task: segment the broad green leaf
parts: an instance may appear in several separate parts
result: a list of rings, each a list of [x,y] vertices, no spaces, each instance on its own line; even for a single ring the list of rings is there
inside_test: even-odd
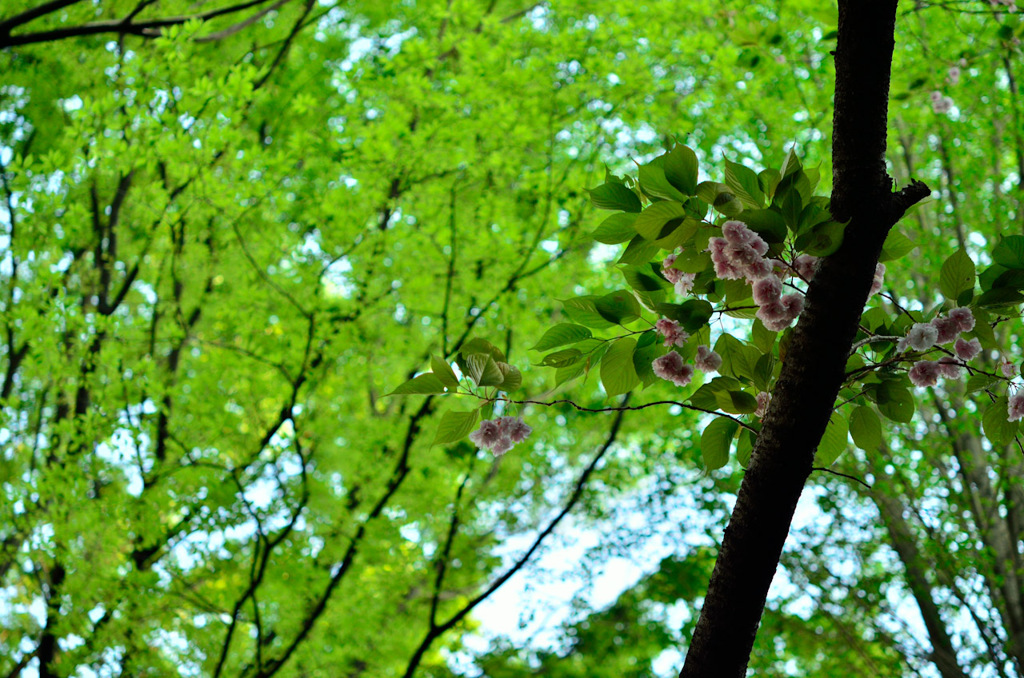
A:
[[[1003,287],[991,289],[983,293],[978,299],[976,303],[981,307],[992,308],[1004,306],[1015,306],[1024,301],[1024,294],[1017,290]]]
[[[881,383],[877,389],[877,403],[879,411],[890,420],[901,423],[907,423],[912,420],[915,409],[915,402],[911,391],[898,383],[893,381],[886,381]]]
[[[671,222],[678,222],[676,225],[686,218],[686,211],[680,202],[666,200],[651,204],[639,214],[634,224],[635,231],[648,240],[656,240],[669,234],[665,230],[667,224]]]
[[[605,329],[611,327],[615,324],[608,321],[597,311],[596,302],[599,297],[591,295],[561,300],[565,312],[575,323],[595,329]]]
[[[748,428],[741,429],[737,440],[736,453],[737,462],[744,468],[748,466],[752,451],[756,441],[756,435]]]
[[[1008,421],[1008,396],[1001,396],[987,406],[983,414],[982,423],[985,435],[994,446],[1004,446],[1010,444],[1019,431],[1019,421],[1012,422]]]
[[[798,251],[820,257],[828,256],[836,251],[841,245],[846,224],[830,221],[819,225],[797,238],[795,245]]]
[[[440,394],[445,393],[445,385],[437,376],[432,373],[426,373],[417,376],[403,383],[394,390],[386,395],[389,396],[399,395],[430,394]]]
[[[773,332],[764,327],[763,323],[758,319],[753,323],[751,331],[751,338],[753,342],[763,353],[767,353],[771,352],[778,334],[777,332]]]
[[[641,189],[645,194],[653,198],[684,202],[688,196],[670,183],[663,168],[653,164],[648,164],[640,167],[638,173],[638,178]]]
[[[1007,268],[1017,270],[1024,270],[1024,236],[1016,235],[1003,237],[1000,241],[993,249],[992,254],[992,258],[994,262]]]
[[[541,361],[540,365],[559,368],[565,367],[576,364],[582,361],[584,356],[584,352],[577,348],[568,348],[552,353],[544,357]]]
[[[658,377],[653,372],[653,361],[663,353],[663,348],[657,341],[656,333],[650,332],[641,336],[633,353],[632,360],[637,375],[646,388],[657,381]]]
[[[884,262],[901,258],[913,250],[917,246],[912,241],[897,228],[892,228],[888,234],[883,246],[879,261]]]
[[[601,360],[600,371],[601,382],[606,392],[609,397],[626,393],[636,387],[640,382],[633,363],[633,353],[636,346],[636,341],[629,337],[614,341]]]
[[[968,378],[965,385],[965,392],[969,393],[984,390],[998,383],[999,378],[980,373],[975,373]]]
[[[449,363],[433,355],[431,357],[431,364],[432,372],[449,390],[453,391],[457,389],[458,385],[458,379],[455,374]]]
[[[973,292],[976,276],[974,263],[965,250],[960,249],[947,258],[941,268],[939,280],[940,290],[945,298],[955,304],[959,304],[959,299],[964,292]],[[965,303],[970,302],[969,297]]]
[[[722,214],[731,217],[739,215],[744,210],[744,205],[731,190],[727,185],[711,181],[704,181],[697,186],[697,194],[700,198]]]
[[[461,440],[470,434],[476,427],[478,419],[478,409],[469,412],[449,411],[444,414],[438,426],[432,445],[452,443]]]
[[[660,270],[661,266],[657,263],[652,263],[645,266],[623,266],[621,269],[623,276],[627,283],[635,290],[647,292],[657,291],[671,287],[671,283],[661,274]]]
[[[571,364],[556,368],[555,377],[555,388],[582,375],[585,370],[585,361],[578,361]]]
[[[710,253],[706,251],[700,251],[695,248],[686,248],[677,257],[674,263],[673,268],[689,273],[697,273],[708,269],[712,266]]]
[[[759,185],[762,191],[766,195],[766,199],[771,200],[774,198],[775,192],[778,185],[782,178],[781,173],[777,170],[769,168],[761,171],[758,175]]]
[[[757,408],[757,404],[756,397],[742,390],[732,390],[728,391],[720,391],[715,394],[717,404],[719,409],[732,414],[749,414],[755,412]]]
[[[661,248],[657,243],[649,241],[638,233],[629,243],[616,263],[621,264],[630,264],[641,265],[650,261],[659,253]]]
[[[858,406],[852,412],[849,423],[849,431],[856,445],[867,452],[873,453],[877,451],[882,442],[882,431],[880,419],[870,406]]]
[[[748,225],[750,229],[758,233],[768,243],[782,243],[788,234],[786,223],[780,212],[775,209],[768,209],[746,209],[737,218]]]
[[[641,212],[641,202],[638,196],[630,189],[619,183],[612,182],[603,184],[589,191],[592,204],[598,209],[617,210],[627,212]]]
[[[676,188],[683,193],[690,196],[695,195],[698,177],[698,163],[697,158],[693,150],[681,144],[677,144],[664,158],[663,167],[666,178]]]
[[[769,352],[763,354],[758,358],[754,368],[753,381],[754,386],[761,391],[770,391],[776,362],[773,354]]]
[[[496,361],[506,361],[506,358],[501,350],[486,340],[478,338],[474,338],[465,342],[459,350],[460,355],[465,356],[476,353],[483,353],[489,355]]]
[[[781,202],[781,213],[790,231],[795,233],[799,230],[801,216],[803,207],[802,199],[799,192],[795,190],[789,190],[785,195]]]
[[[466,370],[467,375],[479,386],[499,386],[504,382],[504,377],[495,360],[491,355],[485,354],[474,354],[465,356]]]
[[[723,417],[717,417],[707,425],[701,435],[701,451],[706,471],[711,471],[724,467],[728,461],[732,440],[739,427],[738,423],[731,419]]]
[[[627,242],[637,234],[633,225],[637,218],[636,213],[620,212],[609,216],[592,232],[591,237],[598,242],[611,245]]]
[[[759,209],[764,207],[764,195],[759,184],[757,174],[752,170],[740,164],[725,160],[725,183],[746,207],[752,209]]]
[[[619,290],[603,296],[595,301],[595,310],[606,320],[617,325],[621,325],[632,322],[640,317],[642,310],[633,294],[625,290]]]
[[[848,443],[848,423],[845,417],[839,412],[833,412],[815,454],[815,466],[828,467],[845,451]]]
[[[540,351],[544,351],[578,342],[584,339],[592,337],[591,331],[587,328],[583,326],[570,323],[560,323],[548,329],[538,342],[531,350]]]
[[[522,376],[520,371],[516,367],[504,362],[496,362],[496,364],[502,374],[502,381],[500,384],[501,389],[506,392],[512,392],[520,388],[522,384]]]

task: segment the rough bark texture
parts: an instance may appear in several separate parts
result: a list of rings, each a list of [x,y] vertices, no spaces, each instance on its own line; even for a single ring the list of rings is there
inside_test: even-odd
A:
[[[841,248],[822,262],[806,297],[806,306],[794,331],[773,396],[736,501],[680,678],[742,678],[745,674],[754,638],[797,502],[812,467],[814,453],[829,420],[881,248],[888,231],[908,207],[929,194],[927,187],[917,181],[896,195],[885,169],[888,92],[894,37],[896,0],[839,0],[839,10],[833,148],[834,186],[831,211],[838,220],[850,220]]]

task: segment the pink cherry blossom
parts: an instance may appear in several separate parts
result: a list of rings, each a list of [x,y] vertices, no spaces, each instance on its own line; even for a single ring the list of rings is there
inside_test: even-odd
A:
[[[756,395],[757,407],[754,413],[758,418],[763,418],[769,405],[771,399],[771,395],[765,391],[761,391]]]
[[[915,323],[907,334],[907,340],[910,347],[916,350],[921,351],[931,348],[936,342],[940,331],[932,324],[928,323]]]
[[[684,274],[682,271],[673,267],[678,255],[673,253],[666,256],[662,263],[661,271],[663,276],[671,283],[676,284]]]
[[[677,294],[682,295],[688,294],[693,289],[696,276],[696,273],[681,273],[679,279],[674,282],[674,288]]]
[[[876,266],[869,294],[869,297],[874,295],[881,291],[881,289],[884,283],[884,277],[886,269],[884,264],[878,263]]]
[[[753,285],[753,299],[756,304],[761,305],[776,302],[780,299],[782,291],[782,281],[775,275],[771,274],[756,281]]]
[[[509,441],[507,436],[497,421],[493,420],[485,420],[480,423],[479,429],[469,434],[469,439],[479,447],[486,449],[492,449]]]
[[[959,331],[968,332],[974,329],[976,321],[970,309],[965,307],[961,307],[951,310],[947,316],[957,324]]]
[[[1024,391],[1020,391],[1009,397],[1008,405],[1008,421],[1016,421],[1024,418]]]
[[[498,419],[499,429],[515,444],[522,442],[532,433],[532,428],[523,421],[522,417],[517,417],[505,416]]]
[[[981,342],[976,338],[966,342],[963,338],[958,338],[954,346],[955,353],[962,360],[967,361],[972,359],[982,352]]]
[[[1008,360],[1004,359],[1000,366],[1000,370],[1004,377],[1011,379],[1015,377],[1017,372],[1016,368],[1014,364]]]
[[[716,352],[712,351],[707,345],[700,345],[697,350],[697,354],[695,360],[695,364],[696,368],[706,373],[715,372],[721,367],[723,360],[721,356]]]
[[[960,330],[959,322],[950,317],[936,317],[931,321],[931,325],[937,329],[938,334],[935,343],[940,345],[952,342],[958,337]]]
[[[814,277],[817,268],[818,258],[812,255],[806,254],[799,254],[794,261],[794,267],[797,272],[805,281],[810,282]]]
[[[954,66],[949,68],[947,74],[947,79],[950,84],[954,86],[958,84],[960,78],[961,72],[960,68],[958,66]]]
[[[690,382],[694,374],[694,368],[692,365],[684,364],[681,356],[675,350],[670,352],[654,360],[652,364],[652,368],[655,375],[661,378],[672,382],[679,387],[686,387]]]
[[[939,363],[932,361],[917,361],[909,372],[909,376],[910,380],[915,386],[922,387],[934,386],[941,373]]]
[[[682,329],[677,321],[663,318],[657,321],[656,326],[657,331],[665,338],[664,346],[669,347],[674,346],[683,346],[689,337],[688,333]]]
[[[944,356],[937,361],[938,369],[941,376],[948,379],[959,379],[961,376],[961,365],[953,358],[948,356]]]
[[[779,300],[762,305],[756,314],[769,331],[780,331],[790,326],[793,321],[803,309],[804,297],[797,293],[782,296]]]
[[[752,242],[754,238],[759,237],[756,233],[749,229],[747,225],[739,221],[732,220],[725,222],[722,226],[722,235],[732,244],[740,245]]]
[[[734,263],[726,252],[729,243],[724,238],[714,237],[709,239],[709,249],[715,269],[715,273],[718,278],[725,280],[739,279],[744,277],[743,271],[738,267]]]

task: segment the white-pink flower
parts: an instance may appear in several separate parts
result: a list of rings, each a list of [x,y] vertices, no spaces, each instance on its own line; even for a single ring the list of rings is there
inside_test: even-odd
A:
[[[958,338],[954,346],[955,353],[962,361],[967,361],[972,359],[982,352],[982,348],[980,343],[977,338],[967,341],[962,338]]]
[[[954,102],[950,97],[942,95],[941,92],[936,91],[931,93],[931,100],[933,111],[937,114],[944,114],[948,112],[952,109]]]
[[[707,345],[700,345],[697,350],[697,354],[695,360],[695,364],[696,368],[706,373],[717,372],[721,366],[723,361],[721,356],[716,352],[712,351]]]
[[[498,419],[499,429],[515,444],[522,442],[532,433],[532,428],[523,421],[522,417],[503,416]]]
[[[948,356],[944,356],[937,361],[938,369],[941,376],[948,379],[959,379],[961,376],[961,365],[953,358]]]
[[[941,373],[939,363],[932,361],[917,361],[909,372],[909,378],[913,385],[920,387],[927,387],[935,385]]]
[[[933,325],[929,323],[915,323],[907,334],[907,341],[910,347],[916,350],[921,351],[926,350],[934,346],[938,338],[939,330]]]
[[[960,78],[961,72],[960,68],[958,66],[954,66],[949,68],[947,74],[947,79],[950,84],[954,86],[958,84]]]
[[[819,258],[812,255],[806,254],[799,254],[794,261],[794,267],[797,272],[805,281],[809,282],[813,279],[816,272],[817,265]]]
[[[678,282],[684,273],[680,270],[673,267],[678,255],[674,253],[666,256],[662,263],[661,270],[662,274],[669,282],[674,284]]]
[[[652,363],[652,369],[656,376],[671,382],[680,387],[686,387],[690,382],[694,374],[694,368],[692,365],[684,364],[681,356],[675,350],[670,352],[656,359]]]
[[[757,280],[753,285],[753,301],[760,306],[774,302],[776,302],[780,299],[782,291],[782,282],[776,275],[771,274]]]
[[[956,323],[960,331],[964,332],[968,332],[974,329],[976,322],[972,312],[969,308],[965,307],[953,308],[948,314],[948,317]]]
[[[934,343],[942,345],[953,342],[958,336],[960,332],[960,326],[958,322],[951,317],[936,317],[931,321],[931,325],[937,329],[937,337]]]
[[[797,293],[786,295],[775,301],[762,305],[757,312],[757,316],[769,331],[780,331],[790,326],[792,322],[802,311],[804,301],[803,296]]]
[[[677,294],[682,295],[688,294],[693,289],[696,276],[696,273],[682,273],[678,280],[675,281],[674,288]]]
[[[754,413],[758,418],[763,418],[769,405],[771,398],[770,393],[762,391],[756,395],[757,407]]]
[[[709,249],[715,269],[715,273],[718,278],[725,280],[739,279],[744,277],[743,272],[735,265],[727,254],[726,249],[730,244],[723,238],[713,237],[709,239]]]
[[[666,318],[662,318],[656,322],[656,329],[664,338],[664,346],[669,347],[674,346],[683,346],[689,337],[688,333],[683,330],[677,321],[671,320]]]
[[[885,265],[881,263],[877,263],[873,277],[872,283],[868,297],[873,296],[879,292],[884,284],[884,277],[886,269]]]
[[[481,421],[479,428],[475,431],[469,434],[469,439],[480,448],[489,450],[498,456],[505,454],[516,444],[526,439],[532,431],[531,427],[524,423],[521,417],[504,416],[493,420],[487,420]]]
[[[1024,418],[1024,391],[1020,391],[1009,397],[1008,405],[1008,421],[1016,421]]]
[[[1013,363],[1006,359],[1004,359],[1000,366],[1000,370],[1004,377],[1011,379],[1015,377],[1017,372],[1016,368]]]

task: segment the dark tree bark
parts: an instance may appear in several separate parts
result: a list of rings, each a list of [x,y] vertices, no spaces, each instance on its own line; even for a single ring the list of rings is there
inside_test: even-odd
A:
[[[827,425],[844,376],[844,371],[884,239],[908,207],[930,194],[925,184],[915,181],[895,195],[885,165],[889,81],[894,42],[896,0],[839,0],[839,12],[833,145],[834,184],[831,208],[836,220],[849,221],[841,248],[822,262],[807,293],[804,310],[794,332],[729,523],[680,678],[740,678],[744,676],[770,584],[775,573],[798,498],[811,471],[815,451]]]

